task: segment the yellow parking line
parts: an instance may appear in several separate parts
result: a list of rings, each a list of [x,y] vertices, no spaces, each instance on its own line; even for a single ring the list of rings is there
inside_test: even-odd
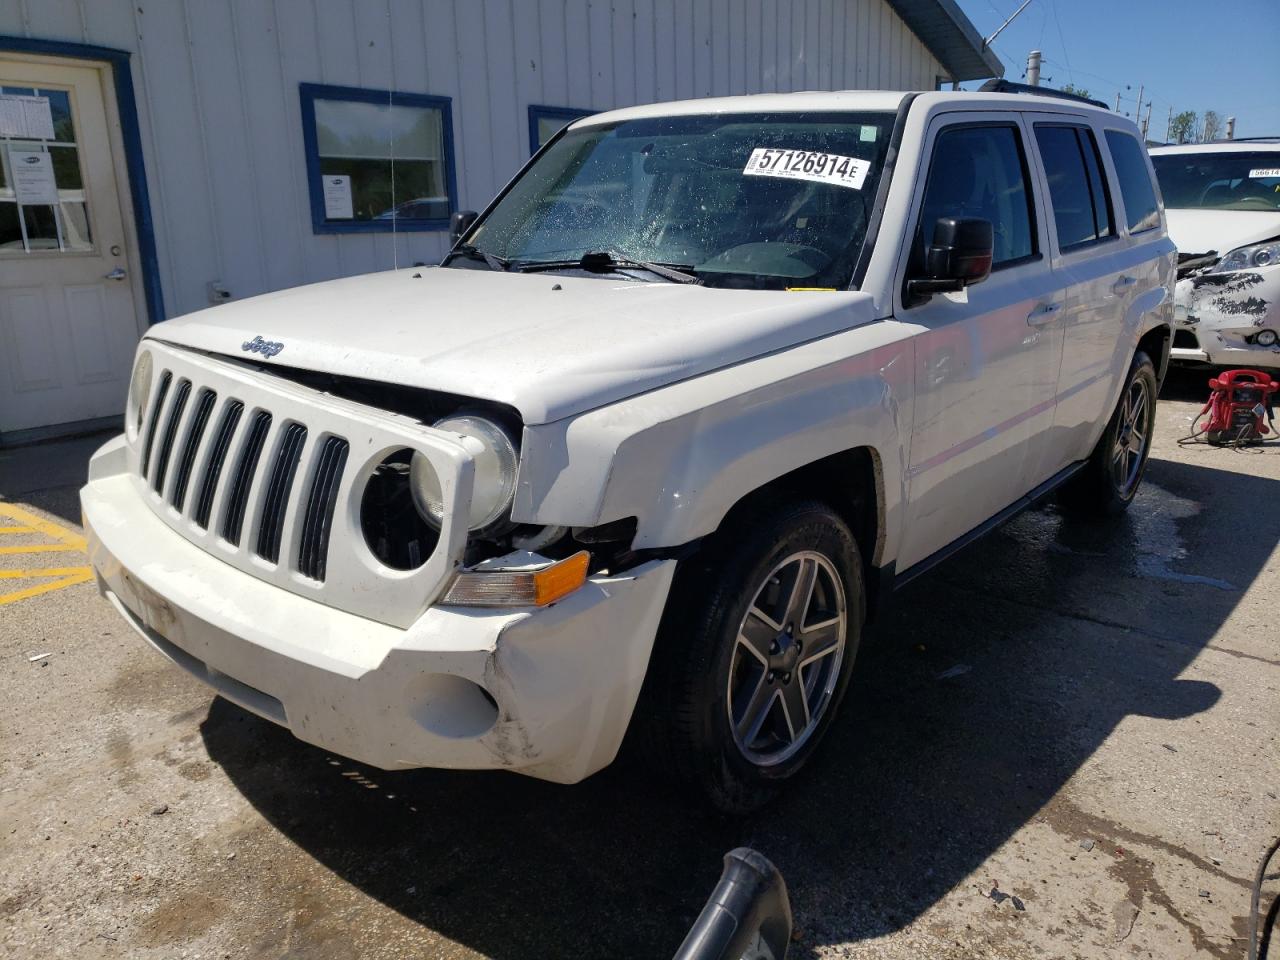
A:
[[[54,552],[84,552],[84,547],[66,543],[57,543],[51,544],[44,543],[38,544],[11,546],[0,546],[0,555]]]
[[[87,549],[85,538],[75,534],[22,508],[10,503],[0,502],[0,517],[5,517],[23,524],[27,529],[21,532],[33,532],[42,533],[72,549],[83,551]],[[23,550],[0,548],[0,552],[21,552]]]
[[[0,579],[25,579],[41,577],[56,578],[44,583],[38,584],[16,591],[0,594],[0,606],[66,587],[86,582],[94,577],[91,567],[70,567],[33,570],[0,570]]]
[[[0,546],[0,555],[15,555],[45,553],[86,552],[87,546],[85,538],[11,503],[0,502],[0,516],[17,523],[0,527],[0,534],[42,534],[55,542]],[[32,569],[0,569],[0,580],[27,579],[41,579],[47,581],[18,590],[0,594],[0,606],[92,580],[93,570],[87,566]]]
[[[68,567],[33,569],[28,570],[18,569],[0,569],[0,579],[19,579],[39,577],[57,577],[73,575],[78,575],[82,572],[92,570],[88,566],[81,567]]]

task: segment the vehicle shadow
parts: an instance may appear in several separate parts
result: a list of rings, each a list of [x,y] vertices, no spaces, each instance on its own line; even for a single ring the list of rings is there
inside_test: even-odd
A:
[[[556,786],[502,773],[379,772],[331,756],[218,699],[200,728],[209,754],[268,821],[332,871],[370,896],[450,939],[493,958],[671,956],[717,879],[724,851],[750,844],[774,860],[786,877],[801,936],[792,956],[811,956],[817,946],[883,935],[911,922],[967,877],[1046,804],[1129,714],[1181,719],[1212,707],[1221,694],[1215,684],[1177,678],[1212,637],[1265,563],[1273,545],[1243,535],[1255,521],[1254,505],[1280,498],[1280,482],[1166,461],[1152,461],[1139,503],[1121,521],[1103,524],[1066,521],[1051,507],[1024,515],[899,595],[902,601],[871,630],[841,717],[817,760],[772,808],[738,821],[707,812],[648,776],[629,756],[577,787]],[[1234,543],[1231,551],[1200,550],[1222,536]],[[1187,557],[1211,556],[1213,567],[1202,571]],[[1212,523],[1197,511],[1212,498]]]

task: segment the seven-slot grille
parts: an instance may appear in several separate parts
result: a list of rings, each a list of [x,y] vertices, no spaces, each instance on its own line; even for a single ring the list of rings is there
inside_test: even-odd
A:
[[[155,396],[141,429],[140,475],[160,499],[203,531],[215,531],[231,547],[248,550],[268,563],[285,566],[313,580],[323,582],[337,496],[350,446],[346,438],[324,433],[308,448],[309,427],[293,420],[276,423],[271,410],[249,408],[238,398],[220,397],[213,388],[194,385],[191,380],[164,369],[156,381]],[[293,557],[281,559],[287,516],[294,502],[302,523]],[[246,531],[246,520],[256,516],[255,526]]]

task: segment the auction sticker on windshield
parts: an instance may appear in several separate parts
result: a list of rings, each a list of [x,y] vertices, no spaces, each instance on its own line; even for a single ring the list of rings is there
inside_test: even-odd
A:
[[[1249,178],[1265,178],[1280,177],[1280,167],[1274,167],[1270,168],[1259,168],[1251,169],[1249,173]]]
[[[752,152],[743,171],[744,175],[763,176],[804,180],[860,189],[870,168],[870,162],[859,158],[811,151],[770,148],[756,148]]]

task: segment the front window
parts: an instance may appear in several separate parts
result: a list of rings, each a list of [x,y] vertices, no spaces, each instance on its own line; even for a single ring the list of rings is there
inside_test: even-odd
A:
[[[569,131],[548,149],[469,236],[471,250],[511,269],[547,269],[560,262],[568,273],[587,254],[658,264],[685,272],[709,286],[767,289],[848,287],[866,234],[894,118],[892,112],[825,114],[783,113],[646,118]],[[473,260],[453,259],[454,266],[477,266]],[[655,274],[638,272],[637,279],[655,279]]]
[[[1152,157],[1166,207],[1249,211],[1280,211],[1280,151],[1245,151],[1165,154]]]
[[[299,85],[313,226],[315,233],[364,232],[391,232],[395,230],[438,230],[447,228],[454,205],[450,99],[429,95],[306,84]]]

